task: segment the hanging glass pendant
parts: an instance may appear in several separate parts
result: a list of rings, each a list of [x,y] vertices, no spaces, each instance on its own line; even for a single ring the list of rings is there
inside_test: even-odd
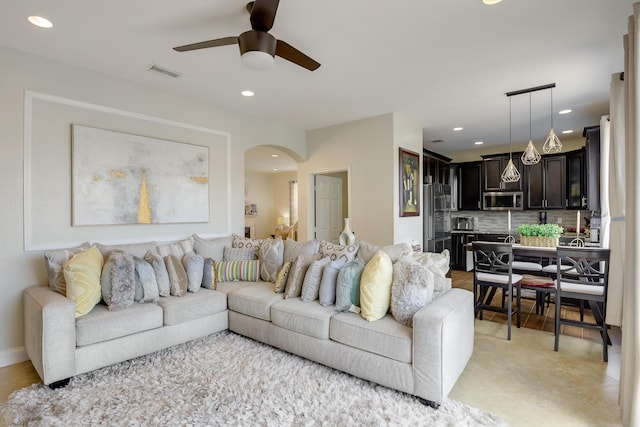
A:
[[[530,140],[526,148],[521,157],[522,163],[525,165],[531,165],[539,163],[542,157],[533,144],[532,140]]]
[[[501,176],[502,181],[505,182],[515,182],[519,181],[521,175],[520,174],[513,162],[511,158],[510,159]]]
[[[554,153],[559,153],[562,149],[562,144],[552,128],[549,133],[549,135],[545,141],[543,147],[543,151],[545,154]]]

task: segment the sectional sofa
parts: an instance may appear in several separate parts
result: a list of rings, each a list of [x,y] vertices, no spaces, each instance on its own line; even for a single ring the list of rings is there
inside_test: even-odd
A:
[[[192,252],[213,262],[204,266],[203,286],[180,296],[171,295],[114,309],[102,301],[80,316],[76,316],[78,304],[48,284],[26,288],[23,296],[26,352],[44,383],[53,387],[65,384],[71,377],[226,329],[356,376],[413,395],[437,407],[448,394],[465,367],[473,351],[474,330],[473,297],[469,291],[450,288],[450,279],[446,279],[444,288],[438,290],[436,297],[412,316],[412,327],[399,323],[390,312],[375,321],[365,320],[356,310],[336,312],[336,306],[284,292],[276,292],[282,275],[271,273],[270,281],[252,277],[248,280],[216,281],[215,264],[224,259],[226,248],[234,246],[232,237],[209,239],[194,236],[181,242],[182,246],[165,246],[164,251]],[[77,248],[47,252],[46,257],[50,283],[76,254],[86,250]],[[105,260],[113,250],[125,251],[138,261],[161,247],[155,242],[116,247],[97,245]],[[381,248],[369,245],[368,250],[387,250],[397,261],[399,248],[407,252],[407,245],[397,245]],[[281,251],[272,259],[281,274],[286,256],[292,257],[292,251]],[[270,263],[268,254],[259,253],[264,267]],[[206,278],[206,268],[213,268],[212,277]],[[262,267],[261,278],[270,275]],[[208,279],[210,288],[203,287]],[[289,245],[301,245],[291,241]]]

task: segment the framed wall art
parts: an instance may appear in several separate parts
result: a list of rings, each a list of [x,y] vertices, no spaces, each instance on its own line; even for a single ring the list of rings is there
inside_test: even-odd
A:
[[[420,183],[419,166],[419,154],[399,147],[399,181],[400,217],[415,216],[420,216],[420,198],[419,187]]]

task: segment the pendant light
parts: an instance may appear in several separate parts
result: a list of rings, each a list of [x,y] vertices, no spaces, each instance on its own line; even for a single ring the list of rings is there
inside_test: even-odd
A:
[[[553,127],[553,117],[554,113],[553,106],[553,90],[551,87],[550,95],[551,101],[551,128],[548,136],[544,143],[543,147],[543,151],[545,154],[554,153],[559,153],[562,149],[562,144],[557,136],[554,132]]]
[[[529,92],[529,106],[530,136],[530,140],[526,148],[521,157],[522,163],[525,165],[531,165],[539,163],[542,157],[533,144],[532,139],[532,133],[531,128],[532,124],[531,115],[531,92]]]
[[[521,176],[519,172],[514,164],[512,160],[512,135],[511,112],[511,99],[509,96],[509,130],[510,150],[510,154],[509,161],[507,165],[501,175],[502,182],[518,182]]]

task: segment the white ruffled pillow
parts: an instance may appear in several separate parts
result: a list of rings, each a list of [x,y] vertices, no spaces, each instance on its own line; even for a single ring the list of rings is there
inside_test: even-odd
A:
[[[398,322],[409,327],[413,327],[413,317],[417,311],[433,300],[435,276],[432,271],[412,259],[413,257],[407,255],[400,258],[393,266],[393,280],[391,292],[391,313]]]

